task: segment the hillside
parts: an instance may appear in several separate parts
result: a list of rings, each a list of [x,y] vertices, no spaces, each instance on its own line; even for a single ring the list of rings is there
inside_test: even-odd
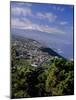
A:
[[[37,97],[54,96],[71,95],[75,94],[74,93],[74,62],[72,61],[66,60],[57,53],[51,49],[47,48],[43,46],[38,42],[34,40],[26,38],[24,38],[20,36],[12,36],[11,41],[11,98],[22,98]]]
[[[36,65],[37,66],[42,65],[40,64],[48,59],[50,58],[48,57],[59,57],[63,58],[63,57],[50,48],[45,47],[37,41],[32,39],[27,38],[15,35],[12,35],[12,46],[14,46],[16,50],[17,53],[16,58],[21,58],[30,60],[32,65]]]
[[[40,44],[55,51],[56,52],[60,55],[67,59],[69,59],[73,58],[73,44],[72,43],[70,44],[66,41],[68,41],[68,39],[64,41],[63,40],[63,36],[59,34],[60,35],[51,33],[42,32],[35,30],[28,30],[14,29],[12,30],[11,28],[11,34],[12,34],[26,38],[32,39],[39,42]]]

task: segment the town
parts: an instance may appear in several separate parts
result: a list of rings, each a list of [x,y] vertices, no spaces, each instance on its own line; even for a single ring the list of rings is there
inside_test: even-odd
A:
[[[47,60],[48,58],[49,60],[50,55],[46,52],[41,51],[41,49],[39,49],[43,46],[41,44],[34,40],[25,38],[26,39],[20,38],[22,37],[17,37],[16,39],[16,37],[12,39],[12,47],[13,45],[16,49],[16,59],[20,59],[21,58],[22,59],[29,60],[29,61],[31,65],[31,66],[36,67],[42,66],[40,65]]]

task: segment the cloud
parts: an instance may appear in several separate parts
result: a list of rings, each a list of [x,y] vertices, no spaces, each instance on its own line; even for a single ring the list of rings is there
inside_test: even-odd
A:
[[[64,10],[64,8],[59,6],[55,6],[57,5],[53,6],[53,9],[59,11],[63,12]]]
[[[11,14],[14,15],[20,16],[21,15],[26,16],[27,15],[31,15],[32,17],[32,12],[30,8],[26,7],[25,8],[19,7],[12,7],[11,10]]]
[[[45,12],[45,13],[38,12],[36,15],[38,18],[42,19],[46,19],[51,22],[55,21],[57,17],[57,16],[50,12],[50,13]]]
[[[35,19],[34,18],[38,20],[40,19],[43,20],[49,21],[51,23],[56,21],[57,20],[57,16],[51,12],[33,12],[31,8],[30,7],[26,7],[25,5],[25,7],[17,6],[12,6],[11,9],[11,15],[14,15],[16,17],[11,16],[11,26],[12,28],[23,29],[28,29],[37,30],[43,32],[45,32],[55,34],[53,33],[57,34],[55,33],[60,34],[64,34],[66,33],[62,30],[55,27],[51,27],[47,25],[48,22],[46,24],[46,25],[42,25],[42,22],[41,25],[36,23],[37,22],[33,23],[32,21],[33,21],[32,18]],[[66,24],[66,22],[62,22],[59,24],[64,25]],[[26,17],[27,17],[31,18],[31,20],[27,19]],[[31,3],[26,3],[26,5],[30,4]],[[25,3],[23,3],[21,4],[20,2],[21,5]],[[57,9],[59,9],[58,7]]]
[[[26,6],[31,7],[32,5],[32,3],[26,2],[15,2],[16,6],[17,6],[21,7],[19,6],[23,7],[21,6]],[[13,3],[12,3],[13,5],[15,4]]]
[[[27,29],[27,28],[31,27],[31,23],[32,25],[31,21],[26,18],[22,19],[16,18],[12,18],[11,21],[11,28],[23,29]]]
[[[59,25],[67,25],[69,23],[65,21],[63,21],[59,23],[61,24]]]
[[[50,22],[54,22],[57,18],[58,17],[54,14],[50,12],[44,12],[46,13],[41,12],[37,12],[33,13],[32,9],[29,7],[21,7],[15,6],[17,7],[11,7],[11,14],[17,16],[21,16],[19,15],[25,16],[29,16],[36,19],[46,20]],[[28,4],[27,3],[27,5],[28,5]]]
[[[37,30],[42,32],[46,32],[52,34],[65,34],[65,32],[59,29],[54,27],[50,27],[47,25],[41,25],[34,23],[27,19],[28,18],[23,19],[23,22],[22,19],[14,18],[12,18],[11,21],[11,28],[22,29],[27,30],[25,29],[33,30]]]

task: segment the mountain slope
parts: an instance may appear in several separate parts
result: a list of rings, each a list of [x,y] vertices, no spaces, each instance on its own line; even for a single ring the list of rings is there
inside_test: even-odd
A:
[[[26,38],[21,36],[15,35],[11,35],[11,39],[15,42],[16,40],[19,41],[24,45],[26,45],[25,43],[27,43],[27,46],[29,52],[31,48],[31,50],[36,50],[38,49],[37,53],[38,52],[40,52],[40,51],[44,53],[46,53],[51,56],[55,56],[63,58],[65,57],[63,57],[52,49],[43,45],[37,41],[32,39]],[[33,51],[33,52],[34,52],[35,51]]]

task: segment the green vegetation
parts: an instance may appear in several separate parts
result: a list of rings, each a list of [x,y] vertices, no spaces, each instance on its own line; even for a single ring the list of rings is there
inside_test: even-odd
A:
[[[51,96],[69,95],[73,95],[74,93],[74,66],[73,61],[69,61],[65,60],[62,58],[58,58],[52,57],[44,63],[43,62],[42,66],[36,68],[31,66],[28,60],[22,59],[16,59],[16,55],[18,54],[16,51],[15,47],[12,47],[11,53],[12,57],[11,62],[11,85],[12,83],[11,88],[11,98],[15,98],[34,97]]]

